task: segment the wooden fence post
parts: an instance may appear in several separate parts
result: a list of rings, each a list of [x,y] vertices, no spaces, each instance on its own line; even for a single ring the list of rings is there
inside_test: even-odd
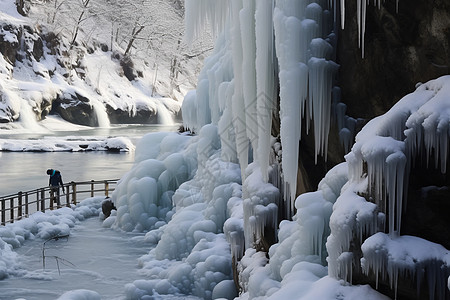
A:
[[[45,212],[45,192],[44,188],[42,188],[40,189],[41,195],[41,211],[44,212]]]
[[[40,197],[39,196],[39,190],[37,190],[36,193],[36,211],[40,211],[39,208]]]
[[[53,187],[50,187],[50,201],[49,206],[50,210],[53,210],[54,208],[54,202],[56,198],[55,191],[54,192]]]
[[[94,197],[94,180],[91,180],[91,197]]]
[[[109,182],[107,181],[105,181],[105,196],[108,197],[109,195]]]
[[[13,223],[14,221],[14,197],[11,197],[10,200],[10,223]]]
[[[75,206],[77,202],[76,195],[76,183],[72,181],[71,183],[72,187],[72,195],[73,195],[72,197],[73,203]]]
[[[2,217],[1,224],[4,225],[5,225],[6,221],[5,223],[6,216],[5,211],[6,213],[6,199],[2,198],[4,199],[1,199],[1,219]]]
[[[28,216],[29,214],[29,197],[28,192],[25,192],[25,216]]]
[[[66,185],[65,189],[66,188],[65,196],[66,194],[66,206],[69,207],[70,207],[70,200],[69,189],[69,185]]]
[[[18,196],[18,204],[17,219],[21,219],[23,214],[22,211],[22,193],[23,195],[22,191],[19,191]]]

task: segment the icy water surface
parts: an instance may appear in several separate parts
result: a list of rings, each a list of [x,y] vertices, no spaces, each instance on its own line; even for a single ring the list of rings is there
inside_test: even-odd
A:
[[[86,289],[98,292],[103,299],[114,300],[125,299],[125,285],[139,279],[146,279],[139,275],[138,258],[149,252],[152,246],[142,240],[143,234],[135,234],[120,232],[107,228],[102,228],[100,219],[96,217],[83,221],[71,230],[70,237],[47,242],[45,247],[46,265],[44,270],[42,259],[43,241],[39,239],[28,241],[20,248],[15,250],[20,256],[21,265],[24,269],[18,276],[5,279],[0,281],[0,299],[54,300],[67,291],[79,289]],[[167,295],[169,296],[156,296],[154,299],[199,299],[195,297]],[[59,257],[59,270],[54,257]]]
[[[48,185],[47,169],[51,168],[61,170],[64,182],[115,179],[121,178],[124,174],[130,170],[134,162],[134,153],[116,153],[100,151],[78,152],[0,152],[0,196],[14,194],[20,191],[34,190]],[[95,137],[127,137],[136,145],[141,137],[149,132],[168,131],[176,131],[178,126],[146,125],[117,125],[110,128],[94,128],[86,130],[70,131],[52,131],[51,136],[67,137],[72,136]],[[16,134],[10,133],[6,134],[6,130],[0,130],[0,139],[41,139],[48,135],[37,133],[25,133],[21,132]]]

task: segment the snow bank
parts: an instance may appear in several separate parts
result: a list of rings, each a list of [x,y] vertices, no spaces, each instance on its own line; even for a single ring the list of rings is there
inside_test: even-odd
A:
[[[41,139],[17,140],[19,139],[0,139],[0,151],[29,152],[45,152],[68,151],[72,152],[85,151],[102,151],[125,152],[134,151],[135,147],[133,143],[128,138],[124,137],[105,138],[99,137],[68,136],[63,138],[53,137],[45,137]]]
[[[101,296],[96,292],[88,290],[82,289],[78,289],[80,290],[75,290],[67,292],[60,296],[57,300],[101,300]]]
[[[367,274],[371,271],[376,275],[376,283],[378,286],[378,277],[385,278],[390,282],[390,287],[395,290],[395,296],[397,296],[397,284],[400,277],[408,276],[415,280],[417,293],[419,296],[423,280],[427,282],[430,294],[430,299],[445,299],[447,278],[450,276],[450,252],[442,246],[413,236],[405,236],[393,237],[379,232],[368,238],[362,245],[363,256],[361,263],[364,272]]]

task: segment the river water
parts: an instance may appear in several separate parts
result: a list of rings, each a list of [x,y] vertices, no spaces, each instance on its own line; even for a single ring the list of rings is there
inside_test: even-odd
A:
[[[64,182],[115,179],[121,178],[126,172],[130,170],[134,162],[134,152],[122,152],[118,153],[101,151],[90,151],[88,152],[0,152],[0,196],[14,194],[20,191],[28,191],[48,185],[48,176],[45,171],[50,168],[60,170]],[[84,130],[70,131],[55,131],[50,134],[58,137],[72,136],[95,137],[127,137],[136,145],[139,139],[144,135],[151,132],[166,131],[174,131],[178,130],[178,125],[167,126],[159,125],[119,125],[108,128],[92,128]],[[26,133],[22,132],[15,134],[0,130],[0,139],[41,139],[48,135],[40,133]]]

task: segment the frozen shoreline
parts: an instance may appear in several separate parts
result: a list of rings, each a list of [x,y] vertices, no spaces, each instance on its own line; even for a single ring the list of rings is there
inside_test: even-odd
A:
[[[89,137],[71,136],[69,137],[45,137],[42,139],[33,140],[29,139],[28,140],[18,139],[0,139],[0,151],[23,152],[47,152],[66,151],[70,152],[85,151],[101,151],[124,152],[134,151],[135,147],[129,138],[121,137],[106,138],[100,137]]]

